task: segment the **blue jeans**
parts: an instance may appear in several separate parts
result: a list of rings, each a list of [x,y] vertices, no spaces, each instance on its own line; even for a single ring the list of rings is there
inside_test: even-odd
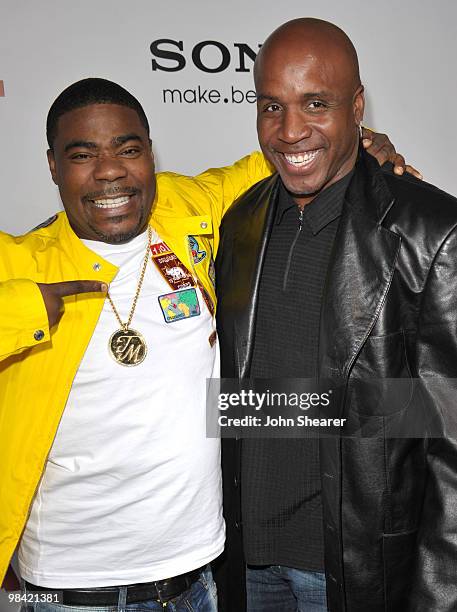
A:
[[[198,579],[191,587],[176,598],[171,600],[165,604],[152,600],[126,604],[125,600],[127,587],[120,587],[119,601],[117,606],[72,606],[45,602],[23,604],[20,612],[217,612],[217,599],[216,586],[209,566],[207,566]]]
[[[327,612],[325,574],[320,572],[304,571],[277,565],[262,567],[247,567],[247,612]]]

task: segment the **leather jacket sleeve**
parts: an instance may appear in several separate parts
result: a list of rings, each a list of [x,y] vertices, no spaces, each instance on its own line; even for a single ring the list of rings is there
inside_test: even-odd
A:
[[[453,228],[441,245],[429,272],[420,311],[417,346],[419,375],[428,406],[439,424],[439,429],[429,441],[426,459],[428,473],[418,545],[419,550],[417,578],[413,590],[412,611],[417,612],[450,612],[457,609],[457,386],[457,229]]]

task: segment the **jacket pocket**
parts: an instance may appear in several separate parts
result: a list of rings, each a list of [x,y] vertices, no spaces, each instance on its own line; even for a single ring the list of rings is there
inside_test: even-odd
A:
[[[382,539],[383,559],[385,606],[385,612],[404,612],[408,609],[409,605],[417,555],[417,530],[410,531],[396,534],[383,534]]]
[[[414,384],[408,362],[404,334],[402,330],[388,335],[369,337],[362,349],[353,367],[349,380],[347,409],[351,412],[370,417],[384,417],[397,414],[404,410],[409,404],[413,395]]]

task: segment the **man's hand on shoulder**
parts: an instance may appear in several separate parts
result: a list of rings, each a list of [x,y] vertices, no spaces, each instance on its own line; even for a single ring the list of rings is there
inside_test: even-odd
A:
[[[59,321],[62,315],[64,306],[63,299],[65,296],[74,295],[82,293],[101,292],[107,292],[108,288],[107,284],[96,281],[82,280],[77,280],[73,281],[67,281],[49,284],[37,283],[43,297],[44,302],[48,316],[49,326],[51,329]]]
[[[363,126],[362,139],[362,143],[367,152],[374,156],[380,165],[388,161],[394,165],[394,170],[395,174],[402,175],[405,171],[411,174],[417,178],[422,179],[422,174],[411,165],[407,165],[404,157],[396,152],[394,145],[390,141],[387,135],[375,132]]]

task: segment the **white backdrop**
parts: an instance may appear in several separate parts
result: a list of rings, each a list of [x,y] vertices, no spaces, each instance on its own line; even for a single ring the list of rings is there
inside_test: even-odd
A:
[[[368,105],[365,124],[390,134],[398,149],[425,174],[426,179],[457,195],[457,169],[455,164],[457,79],[454,74],[457,55],[457,0],[387,0],[377,3],[367,0],[332,0],[319,4],[304,1],[230,0],[224,3],[213,0],[177,0],[165,2],[150,0],[0,0],[0,74],[5,96],[0,83],[0,172],[2,195],[0,228],[13,233],[24,233],[60,208],[57,191],[50,179],[46,161],[45,118],[50,105],[61,90],[74,81],[89,76],[100,76],[119,82],[135,94],[143,104],[150,121],[158,168],[193,174],[209,166],[227,164],[256,147],[254,103],[232,101],[232,88],[245,93],[252,88],[252,61],[244,55],[245,72],[240,72],[239,45],[244,44],[255,50],[272,29],[284,21],[299,16],[315,16],[335,22],[349,34],[359,52],[362,77],[366,87]],[[176,44],[159,47],[177,52],[181,40],[186,64],[179,72],[153,71],[150,44],[159,39],[172,39]],[[206,73],[193,64],[192,49],[195,58],[208,68],[217,69],[229,57],[229,65],[220,72]],[[175,102],[163,101],[163,89],[174,89]],[[192,102],[195,88],[208,91],[200,102]],[[221,94],[218,102],[207,101],[210,89]],[[176,67],[178,62],[156,58],[161,66]],[[0,598],[0,610],[10,610],[3,594]],[[187,101],[178,102],[179,94]]]
[[[143,104],[150,121],[158,168],[193,174],[209,166],[229,163],[257,146],[254,124],[255,104],[232,102],[231,88],[245,92],[252,89],[252,59],[244,55],[245,72],[239,72],[239,44],[246,44],[254,51],[276,25],[293,17],[308,15],[331,20],[347,31],[358,49],[368,102],[365,124],[390,134],[398,149],[423,172],[428,180],[457,195],[456,166],[455,162],[457,81],[455,77],[457,0],[383,0],[380,4],[364,0],[329,0],[319,5],[298,0],[277,3],[264,0],[233,0],[223,3],[212,0],[179,0],[164,2],[149,0],[38,0],[0,0],[0,78],[4,83],[5,96],[0,98],[0,165],[3,197],[0,228],[18,234],[36,225],[60,207],[57,191],[51,182],[46,162],[45,119],[52,100],[70,83],[86,76],[101,76],[117,81],[133,92]],[[150,44],[159,39],[172,39],[175,45],[159,45],[159,49],[179,52],[187,61],[183,69],[175,72],[153,71]],[[220,102],[192,101],[198,85],[202,90],[219,90]],[[192,49],[197,62],[216,70],[228,57],[231,61],[225,71],[209,73],[197,68],[192,61]],[[175,89],[175,103],[163,102],[163,89]],[[176,67],[178,61],[155,58],[161,66]],[[189,101],[178,102],[179,94]],[[182,53],[176,45],[182,40]]]

